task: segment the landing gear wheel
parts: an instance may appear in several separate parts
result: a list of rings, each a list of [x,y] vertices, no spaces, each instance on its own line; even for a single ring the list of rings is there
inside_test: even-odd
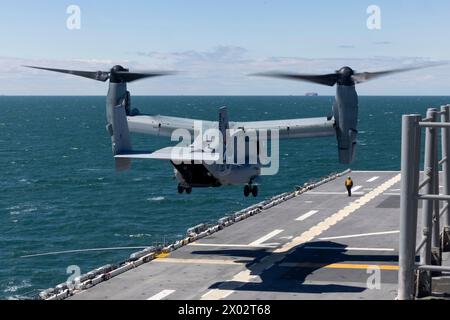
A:
[[[191,194],[192,192],[192,187],[189,187],[185,189],[187,194]]]
[[[253,186],[251,192],[253,196],[253,197],[257,197],[258,195],[258,188],[257,186]]]
[[[185,189],[183,186],[179,185],[178,186],[178,192],[179,194],[183,194],[183,193]]]
[[[249,185],[246,185],[244,188],[244,196],[247,197],[250,195],[251,190]]]

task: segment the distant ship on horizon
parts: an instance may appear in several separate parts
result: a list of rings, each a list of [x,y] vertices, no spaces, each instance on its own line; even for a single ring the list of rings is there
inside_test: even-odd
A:
[[[305,96],[310,97],[315,97],[319,96],[319,94],[315,92],[307,92],[305,95]]]

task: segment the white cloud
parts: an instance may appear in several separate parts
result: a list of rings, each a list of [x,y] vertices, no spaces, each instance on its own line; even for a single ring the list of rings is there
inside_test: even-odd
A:
[[[343,66],[348,65],[358,71],[377,71],[426,63],[432,59],[419,57],[375,57],[354,59],[334,58],[315,59],[300,57],[256,57],[244,48],[236,46],[218,46],[210,50],[204,51],[159,52],[155,51],[129,54],[132,59],[121,61],[108,59],[41,60],[33,60],[5,57],[0,57],[0,87],[4,90],[3,94],[54,94],[85,95],[93,94],[102,95],[106,92],[104,84],[94,85],[86,79],[75,78],[69,75],[60,75],[22,68],[21,65],[33,65],[84,70],[109,70],[114,64],[120,64],[132,70],[180,70],[180,75],[134,83],[130,86],[134,94],[187,95],[225,95],[252,94],[277,95],[302,94],[307,91],[316,91],[322,94],[334,94],[334,89],[306,83],[253,77],[246,76],[253,73],[275,70],[313,74],[333,72]],[[426,74],[420,71],[396,75],[359,86],[358,91],[362,94],[377,94],[381,95],[404,94],[446,94],[444,86],[450,87],[450,67],[440,67],[427,70]]]
[[[236,46],[218,46],[209,51],[199,51],[193,50],[178,52],[165,53],[153,51],[151,52],[138,52],[137,55],[142,56],[156,60],[170,61],[173,63],[192,63],[203,62],[226,63],[235,63],[243,61],[243,57],[247,54],[247,50],[244,48]]]

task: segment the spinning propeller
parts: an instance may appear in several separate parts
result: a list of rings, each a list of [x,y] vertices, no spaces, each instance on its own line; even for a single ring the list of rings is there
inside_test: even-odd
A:
[[[169,75],[173,74],[176,72],[166,71],[154,71],[134,72],[130,72],[129,70],[117,65],[113,67],[110,71],[98,71],[94,72],[90,71],[81,71],[61,69],[48,68],[32,66],[24,66],[24,67],[55,72],[69,74],[86,78],[103,82],[109,80],[114,83],[128,83],[139,80],[147,78]]]
[[[376,79],[380,77],[398,73],[416,70],[443,65],[445,63],[433,63],[424,65],[401,68],[377,72],[364,72],[360,73],[355,71],[349,67],[343,67],[333,73],[320,75],[315,75],[280,72],[275,71],[255,74],[253,75],[310,82],[328,86],[333,86],[337,85],[335,100],[333,104],[332,111],[333,117],[335,121],[336,135],[338,142],[339,161],[343,164],[349,164],[353,162],[355,158],[355,151],[357,143],[358,125],[358,96],[354,85]]]
[[[432,64],[395,69],[377,72],[365,72],[359,73],[348,67],[343,67],[334,73],[320,75],[300,74],[296,73],[280,72],[276,71],[253,74],[255,76],[260,76],[294,80],[310,82],[328,86],[334,86],[335,84],[347,86],[351,86],[356,84],[365,82],[384,76],[410,71],[444,65],[441,63],[434,63]]]

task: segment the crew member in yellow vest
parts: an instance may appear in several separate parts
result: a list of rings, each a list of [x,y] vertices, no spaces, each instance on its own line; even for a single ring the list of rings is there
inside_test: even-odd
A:
[[[354,185],[352,180],[351,177],[348,177],[345,182],[345,185],[348,192],[348,196],[351,197],[352,195],[352,191],[353,185]]]

